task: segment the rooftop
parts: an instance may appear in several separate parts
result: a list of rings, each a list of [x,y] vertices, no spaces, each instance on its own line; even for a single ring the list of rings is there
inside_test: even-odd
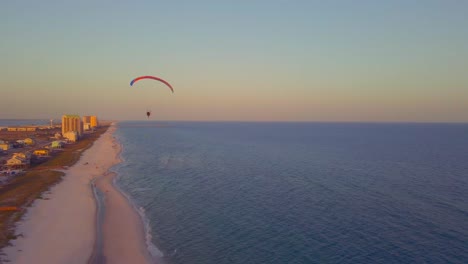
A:
[[[61,117],[74,118],[80,118],[80,116],[75,114],[66,114]]]

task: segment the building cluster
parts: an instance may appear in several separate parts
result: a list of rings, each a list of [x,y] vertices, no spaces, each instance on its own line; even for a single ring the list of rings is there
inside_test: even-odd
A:
[[[62,148],[65,142],[60,140],[55,140],[51,142],[37,142],[31,138],[27,138],[25,139],[21,139],[14,141],[10,141],[0,140],[0,172],[4,172],[10,170],[14,170],[25,169],[29,167],[31,163],[31,158],[41,158],[50,156],[50,150]]]
[[[35,163],[50,157],[54,150],[63,148],[66,143],[71,142],[75,142],[81,138],[85,133],[89,133],[95,130],[99,125],[97,116],[85,116],[82,118],[77,115],[62,115],[62,125],[53,125],[51,120],[51,126],[20,126],[1,128],[0,131],[0,175],[13,175],[28,168]],[[4,180],[0,177],[0,183]],[[21,137],[28,136],[25,138]]]
[[[30,126],[18,126],[4,127],[0,127],[0,131],[15,132],[33,132],[44,131],[55,128],[60,128],[60,125],[48,126],[38,126],[32,125]]]
[[[62,115],[62,136],[70,141],[75,142],[81,138],[85,131],[91,131],[99,126],[98,120],[96,116],[85,116],[84,115],[82,119],[79,115]]]
[[[6,161],[6,165],[5,163],[7,169],[24,169],[29,167],[31,162],[31,152],[15,152],[17,153],[13,153],[12,157]]]
[[[39,128],[36,126],[32,126],[30,127],[10,127],[6,128],[7,131],[14,132],[33,132],[37,130]]]
[[[21,139],[14,141],[10,141],[0,140],[0,175],[7,174],[16,170],[21,170],[26,169],[30,166],[32,158],[45,157],[49,156],[49,149],[42,144],[38,145],[34,139],[30,138]],[[17,151],[24,150],[21,152]]]
[[[91,130],[98,126],[98,120],[96,116],[83,116],[82,122],[83,120],[83,126],[85,131],[87,130]]]
[[[27,139],[23,139],[17,140],[13,142],[2,140],[0,140],[0,150],[7,151],[13,148],[17,148],[23,146],[33,146],[35,145],[35,141],[31,138],[25,138]]]

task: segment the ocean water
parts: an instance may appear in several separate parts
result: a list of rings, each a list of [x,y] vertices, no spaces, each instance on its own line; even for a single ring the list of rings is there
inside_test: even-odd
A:
[[[116,135],[123,145],[122,163],[113,168],[120,174],[117,183],[144,214],[152,244],[161,251],[167,263],[201,263],[206,264],[243,263],[468,263],[468,124],[381,124],[337,123],[254,123],[150,122],[120,122]]]
[[[0,127],[4,127],[22,125],[48,125],[50,124],[50,120],[46,119],[0,119]],[[57,122],[57,120],[53,121],[56,122]]]

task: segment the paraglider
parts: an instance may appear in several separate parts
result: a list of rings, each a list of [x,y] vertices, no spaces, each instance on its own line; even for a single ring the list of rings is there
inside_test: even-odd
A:
[[[173,94],[174,91],[172,86],[166,81],[160,78],[153,76],[141,76],[134,79],[130,82],[130,86],[133,86],[134,83],[140,80],[145,79],[151,79],[159,81],[163,83],[167,86],[169,87]]]
[[[161,82],[167,86],[172,92],[173,94],[174,92],[174,90],[170,83],[158,77],[152,76],[141,76],[134,79],[130,82],[130,86],[134,86],[132,85],[140,80],[145,79],[150,79],[155,80]],[[151,114],[151,111],[149,110],[146,111],[147,118],[148,120]]]

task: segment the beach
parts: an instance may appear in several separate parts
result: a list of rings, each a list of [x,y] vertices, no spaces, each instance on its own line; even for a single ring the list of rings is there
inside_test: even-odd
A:
[[[16,233],[19,237],[11,242],[12,246],[4,248],[5,258],[13,263],[150,263],[150,257],[146,249],[145,242],[144,228],[141,219],[125,197],[111,184],[116,174],[108,172],[111,167],[120,162],[119,154],[121,147],[112,135],[117,127],[113,123],[108,131],[95,141],[92,147],[85,151],[78,162],[64,171],[66,174],[61,182],[54,187],[40,199],[36,200],[16,227]],[[92,186],[93,180],[97,190],[104,198],[102,219],[97,220],[97,205]],[[99,259],[92,259],[93,255],[100,255]],[[98,247],[96,241],[101,241],[102,245]]]
[[[102,239],[103,243],[102,248],[102,252],[95,252],[98,258],[91,259],[91,262],[98,263],[102,262],[111,263],[151,263],[151,258],[146,248],[144,229],[140,217],[135,211],[129,203],[127,199],[113,184],[117,174],[108,171],[96,178],[95,185],[100,194],[104,196],[103,202],[105,214],[100,225],[98,222],[98,228],[101,228]],[[114,138],[112,144],[114,159],[120,162],[119,157],[121,146]]]

